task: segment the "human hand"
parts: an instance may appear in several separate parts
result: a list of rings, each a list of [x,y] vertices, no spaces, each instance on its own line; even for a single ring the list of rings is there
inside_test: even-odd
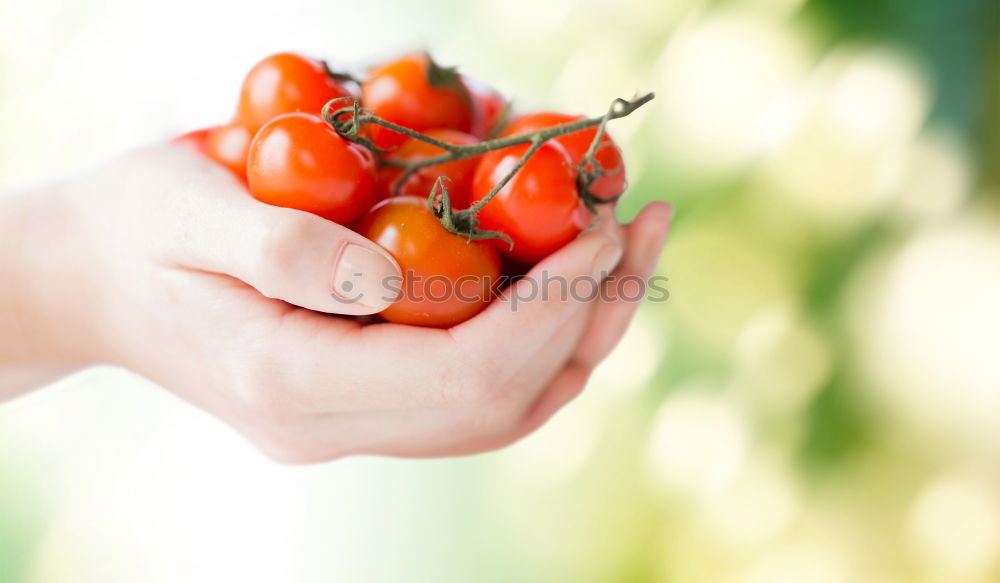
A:
[[[59,219],[58,237],[72,243],[59,269],[35,270],[31,278],[48,291],[38,296],[33,307],[38,329],[61,328],[58,357],[80,363],[110,362],[136,371],[230,424],[271,457],[288,463],[311,463],[362,453],[408,456],[435,456],[471,453],[502,447],[534,430],[582,389],[592,368],[615,347],[638,303],[617,298],[611,280],[598,284],[602,275],[648,277],[658,256],[670,218],[670,208],[661,202],[647,206],[630,226],[621,227],[606,210],[599,227],[543,261],[477,317],[448,330],[381,324],[367,325],[328,313],[374,314],[386,305],[383,281],[399,272],[392,258],[351,230],[307,213],[265,205],[251,198],[233,176],[195,155],[175,147],[155,147],[128,155],[90,176],[59,189],[44,202]],[[557,292],[562,282],[584,278],[604,287],[606,299],[578,301]],[[329,294],[335,278],[357,275],[357,301],[345,305]],[[551,290],[547,297],[529,291],[545,274]]]

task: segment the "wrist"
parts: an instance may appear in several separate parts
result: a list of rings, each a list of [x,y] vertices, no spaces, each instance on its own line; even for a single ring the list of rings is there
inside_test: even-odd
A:
[[[0,199],[0,270],[5,275],[0,287],[0,303],[4,307],[0,319],[0,365],[8,374],[20,377],[35,370],[61,374],[89,365],[98,359],[95,343],[88,341],[93,332],[89,324],[93,314],[92,297],[83,272],[86,268],[84,240],[79,236],[78,220],[70,205],[64,186],[55,186],[17,194]]]

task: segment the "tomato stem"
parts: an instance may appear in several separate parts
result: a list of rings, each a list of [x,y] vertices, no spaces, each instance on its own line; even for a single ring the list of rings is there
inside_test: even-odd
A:
[[[545,141],[588,128],[605,124],[611,120],[625,117],[654,98],[653,92],[631,100],[617,99],[604,115],[570,122],[516,135],[487,140],[473,144],[450,144],[397,124],[382,119],[371,113],[356,114],[358,106],[356,99],[352,97],[339,98],[326,104],[323,110],[323,117],[329,122],[347,139],[357,139],[359,127],[369,123],[382,126],[445,150],[441,155],[408,162],[388,159],[382,161],[387,165],[402,168],[410,172],[426,167],[453,161],[479,156],[488,152],[512,146],[530,143],[538,140]],[[355,105],[341,108],[331,112],[331,104],[353,99]],[[341,122],[339,118],[348,113],[356,115],[348,123]]]
[[[435,146],[445,150],[450,153],[458,152],[461,146],[442,141],[397,124],[385,120],[374,115],[361,115],[360,122],[363,125],[368,123],[381,126]],[[385,163],[391,163],[387,159]],[[389,164],[394,166],[397,164]]]
[[[589,187],[598,178],[606,174],[595,158],[609,121],[627,116],[653,99],[653,92],[629,100],[621,98],[615,99],[603,115],[574,121],[520,134],[487,140],[473,144],[451,144],[383,119],[371,112],[361,109],[359,101],[353,97],[345,97],[332,100],[323,106],[322,117],[345,139],[362,144],[378,154],[383,164],[403,169],[403,173],[395,182],[396,195],[409,177],[422,168],[470,158],[504,148],[525,144],[531,144],[512,169],[494,187],[487,195],[468,208],[456,211],[452,210],[449,196],[441,176],[436,180],[428,199],[429,205],[441,221],[443,227],[453,233],[464,235],[471,239],[500,238],[514,245],[508,236],[498,232],[478,230],[477,214],[512,178],[546,141],[598,125],[597,131],[579,166],[580,196],[587,208],[596,215],[595,205],[614,202],[614,199],[601,199],[591,193]],[[388,153],[361,135],[360,128],[366,124],[375,124],[444,150],[443,154],[413,161],[392,160],[381,155]],[[350,105],[333,110],[334,106],[349,101]]]
[[[604,127],[610,120],[625,117],[654,98],[653,92],[631,100],[617,98],[604,115],[575,121],[521,134],[488,140],[474,144],[462,145],[448,144],[373,116],[361,116],[361,123],[375,123],[446,150],[444,154],[415,161],[407,162],[388,159],[382,161],[387,165],[403,168],[404,172],[396,182],[397,195],[399,189],[413,173],[425,167],[478,156],[488,152],[512,146],[534,142],[538,139],[542,142],[594,126]],[[602,129],[598,129],[598,136],[603,135]]]
[[[443,228],[454,234],[466,237],[468,241],[490,239],[500,239],[506,242],[512,250],[514,245],[513,240],[507,235],[498,231],[483,230],[478,228],[477,211],[472,213],[470,209],[454,211],[451,202],[450,197],[444,182],[448,178],[440,175],[435,181],[428,199],[428,205],[431,211],[439,220]]]
[[[473,214],[477,213],[491,200],[496,196],[499,192],[540,148],[547,141],[541,138],[537,138],[531,142],[531,146],[527,149],[515,165],[491,190],[488,194],[467,209],[466,210]]]
[[[597,217],[596,206],[602,204],[608,204],[617,201],[621,194],[610,198],[600,198],[591,191],[591,186],[598,179],[610,173],[596,160],[596,154],[600,149],[609,144],[600,144],[606,133],[606,127],[616,110],[629,107],[629,102],[622,99],[616,99],[609,107],[597,129],[588,149],[582,158],[578,166],[578,188],[580,197],[589,210]],[[622,168],[618,168],[614,172],[620,172]]]

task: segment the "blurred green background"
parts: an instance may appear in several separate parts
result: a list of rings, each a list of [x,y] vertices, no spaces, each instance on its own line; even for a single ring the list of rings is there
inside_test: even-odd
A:
[[[670,301],[645,305],[621,346],[597,372],[586,393],[535,435],[504,451],[470,458],[424,461],[357,458],[317,467],[289,468],[270,464],[222,425],[123,371],[92,370],[0,408],[0,583],[179,581],[866,583],[987,583],[1000,581],[1000,10],[997,0],[645,0],[280,2],[0,1],[0,188],[16,187],[77,173],[131,147],[228,118],[244,70],[265,54],[290,48],[355,67],[418,46],[501,88],[520,107],[599,113],[615,97],[654,89],[657,100],[611,128],[627,155],[631,188],[619,209],[624,220],[650,199],[667,199],[677,207],[675,226],[659,271],[670,279]]]

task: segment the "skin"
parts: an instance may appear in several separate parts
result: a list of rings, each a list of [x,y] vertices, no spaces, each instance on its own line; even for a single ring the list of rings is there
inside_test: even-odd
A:
[[[0,199],[0,306],[0,398],[9,398],[74,370],[101,362],[126,367],[152,380],[234,427],[272,458],[287,463],[319,462],[359,453],[425,457],[464,454],[496,449],[529,434],[582,390],[593,367],[609,353],[623,333],[638,303],[615,299],[613,288],[607,300],[561,301],[556,294],[518,302],[496,301],[474,318],[447,330],[390,324],[362,325],[356,320],[320,312],[373,313],[386,305],[337,304],[327,293],[336,250],[348,242],[372,253],[364,278],[388,276],[395,269],[360,235],[309,213],[266,205],[252,199],[232,174],[180,146],[158,146],[131,153],[86,176],[64,183]],[[630,225],[619,226],[608,213],[600,226],[544,260],[512,292],[547,273],[572,278],[612,270],[618,275],[648,276],[660,252],[672,213],[664,202],[647,206]]]

